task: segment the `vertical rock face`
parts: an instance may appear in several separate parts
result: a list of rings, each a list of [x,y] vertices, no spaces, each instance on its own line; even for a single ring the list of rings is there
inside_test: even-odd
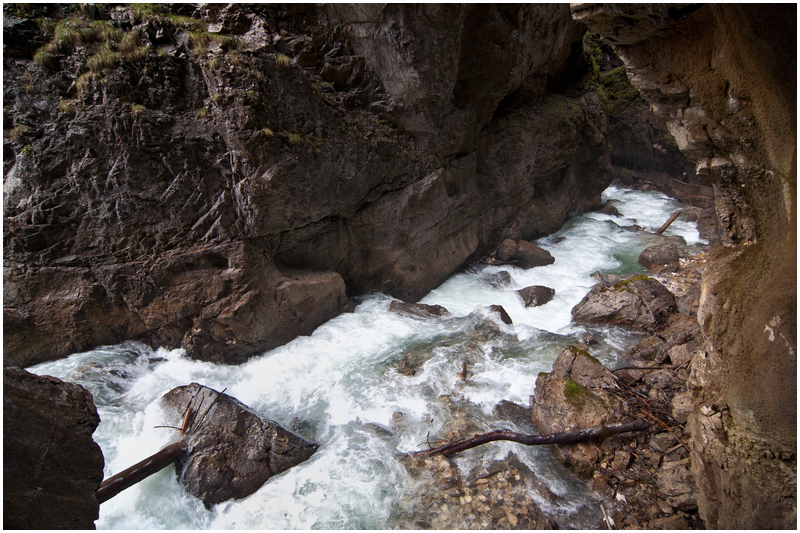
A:
[[[100,421],[90,393],[77,384],[67,383],[49,376],[38,376],[20,369],[3,368],[3,529],[94,529],[94,521],[99,517],[99,505],[94,495],[103,478],[104,459],[100,448],[92,439],[92,434]]]
[[[188,4],[152,7],[47,5],[19,8],[4,29],[4,364],[27,365],[131,337],[164,346],[184,346],[193,358],[234,363],[305,333],[344,310],[348,295],[382,291],[407,300],[417,300],[470,258],[489,251],[505,238],[532,238],[557,229],[569,215],[597,205],[611,177],[602,114],[596,93],[581,94],[576,79],[580,75],[582,26],[572,20],[567,5],[502,6],[402,5],[310,6]],[[41,26],[25,24],[25,17],[52,20]],[[65,42],[63,35],[70,27],[80,36]]]
[[[573,4],[573,17],[607,38],[626,65],[632,81],[675,138],[681,151],[696,163],[699,177],[715,185],[716,209],[728,245],[714,250],[704,274],[698,319],[708,340],[706,356],[695,365],[694,378],[696,400],[690,422],[693,434],[693,474],[699,481],[699,509],[709,528],[796,528],[796,227],[796,6],[708,5],[607,5]]]

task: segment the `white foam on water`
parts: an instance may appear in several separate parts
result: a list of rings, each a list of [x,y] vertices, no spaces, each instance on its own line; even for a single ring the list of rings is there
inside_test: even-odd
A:
[[[302,337],[235,367],[188,360],[182,350],[153,350],[141,343],[127,342],[32,367],[30,371],[84,384],[93,394],[102,422],[93,436],[105,453],[107,477],[149,456],[176,437],[174,430],[154,427],[170,423],[160,406],[160,397],[173,388],[195,381],[227,394],[322,446],[311,459],[273,478],[247,499],[226,502],[209,510],[186,493],[170,467],[119,494],[101,506],[97,529],[385,529],[399,526],[396,517],[418,491],[397,456],[427,447],[427,442],[447,430],[449,412],[443,395],[469,410],[469,416],[486,431],[510,424],[493,418],[492,408],[503,399],[527,405],[539,372],[549,372],[558,353],[589,328],[571,323],[571,311],[595,282],[591,273],[637,271],[636,260],[642,249],[665,238],[623,229],[635,223],[654,232],[680,204],[658,193],[630,191],[611,187],[604,194],[605,199],[616,199],[621,218],[594,213],[571,220],[557,234],[535,241],[554,255],[553,265],[524,270],[510,266],[491,266],[453,276],[421,301],[445,306],[453,316],[420,320],[389,312],[390,298],[381,294],[362,298],[354,313],[341,315],[316,329],[311,336]],[[456,463],[465,471],[492,458],[504,459],[512,451],[560,497],[557,506],[538,498],[544,509],[575,527],[589,525],[597,512],[584,487],[555,462],[548,450],[504,442],[467,451]],[[616,328],[590,328],[602,343],[592,351],[606,364],[612,364],[618,354],[638,338]],[[555,288],[555,299],[540,307],[526,309],[516,291],[531,284]],[[700,243],[695,225],[678,221],[666,233],[692,244]],[[511,326],[490,318],[487,306],[500,303],[514,320]],[[508,271],[512,284],[500,289],[487,283],[486,276]],[[418,358],[415,375],[399,374],[399,361]],[[460,374],[466,360],[469,374],[465,382]],[[493,328],[482,325],[487,320],[493,320]]]

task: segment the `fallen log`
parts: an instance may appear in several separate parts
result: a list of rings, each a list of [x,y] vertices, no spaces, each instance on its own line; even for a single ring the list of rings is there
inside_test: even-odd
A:
[[[566,444],[587,440],[593,438],[628,432],[641,431],[650,427],[651,423],[643,419],[632,422],[600,426],[569,432],[558,433],[546,435],[530,435],[517,433],[509,430],[499,430],[483,434],[479,434],[467,439],[453,442],[433,449],[416,452],[414,455],[425,456],[438,455],[449,456],[474,447],[491,442],[502,440],[516,442],[527,445]]]
[[[656,231],[656,234],[661,235],[678,217],[682,212],[682,210],[676,210],[670,217],[662,226],[660,229]]]
[[[96,492],[96,500],[101,504],[124,490],[175,462],[187,448],[187,441],[182,439],[163,448],[155,454],[125,470],[104,480]]]

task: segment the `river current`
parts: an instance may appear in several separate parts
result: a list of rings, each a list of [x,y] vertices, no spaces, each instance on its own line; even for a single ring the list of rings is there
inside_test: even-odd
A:
[[[188,360],[182,350],[153,349],[137,341],[108,346],[29,368],[33,372],[79,383],[91,391],[102,421],[93,436],[106,457],[105,478],[119,472],[154,453],[175,438],[174,430],[155,427],[169,423],[160,406],[160,397],[173,388],[195,381],[227,394],[321,446],[311,459],[269,480],[259,491],[244,500],[225,502],[208,511],[200,501],[185,493],[171,466],[102,504],[97,529],[372,529],[415,528],[414,516],[408,516],[419,488],[397,456],[428,447],[428,442],[443,433],[451,415],[441,397],[456,401],[483,431],[506,428],[529,432],[493,415],[493,409],[503,399],[527,406],[539,372],[549,372],[557,355],[589,330],[600,343],[591,353],[611,367],[621,353],[642,337],[617,328],[588,327],[571,323],[571,310],[596,283],[590,274],[644,272],[636,260],[646,246],[683,239],[688,250],[701,243],[696,224],[678,220],[661,236],[652,235],[681,204],[660,193],[633,191],[612,186],[603,193],[604,200],[615,200],[621,218],[592,212],[569,220],[559,232],[534,242],[556,257],[553,265],[524,270],[511,266],[479,266],[454,275],[421,301],[446,307],[453,315],[423,321],[389,312],[390,297],[378,294],[360,298],[354,313],[341,315],[317,328],[312,334],[265,353],[239,366],[226,366]],[[594,522],[599,511],[587,494],[586,486],[558,465],[547,448],[500,442],[469,450],[455,460],[464,473],[484,462],[514,454],[558,497],[556,502],[542,502],[543,510],[561,525],[580,528]],[[555,299],[540,307],[526,309],[516,290],[540,284],[555,289]],[[484,323],[491,304],[503,305],[514,325],[496,324],[493,334],[475,335],[476,327]],[[500,271],[510,274],[510,284],[496,283]],[[469,380],[460,379],[463,361],[468,361]],[[403,375],[398,368],[414,366],[414,375]]]

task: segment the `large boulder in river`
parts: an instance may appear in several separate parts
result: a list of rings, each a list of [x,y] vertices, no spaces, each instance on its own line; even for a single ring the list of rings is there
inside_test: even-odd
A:
[[[392,301],[389,308],[390,311],[403,316],[418,319],[427,319],[446,316],[450,314],[447,309],[442,306],[436,305],[431,305],[415,303],[409,303],[397,301]]]
[[[3,368],[3,529],[95,529],[94,522],[99,517],[99,506],[95,494],[103,478],[104,459],[101,449],[92,439],[92,435],[100,421],[91,393],[79,385],[48,376],[38,376],[21,369]]]
[[[554,363],[552,373],[540,373],[536,382],[535,395],[531,397],[531,418],[541,433],[546,434],[578,430],[600,425],[620,422],[626,413],[625,405],[613,394],[602,389],[616,386],[615,380],[601,363],[586,352],[572,346],[562,351]],[[572,467],[578,474],[591,475],[593,465],[603,456],[596,445],[584,442],[572,444],[554,446],[554,453],[559,460]]]
[[[552,264],[555,260],[551,254],[546,250],[534,244],[524,240],[516,241],[509,239],[505,239],[498,247],[496,253],[497,260],[513,263],[525,269]]]
[[[676,245],[672,244],[661,244],[648,247],[642,251],[638,259],[639,264],[652,271],[659,271],[668,266],[678,265],[681,256],[680,251]]]
[[[207,507],[231,499],[241,499],[255,492],[271,477],[304,461],[314,454],[319,446],[287,430],[274,421],[261,416],[234,398],[199,384],[193,383],[170,390],[162,399],[164,406],[175,415],[175,420],[182,420],[187,410],[191,408],[190,423],[186,435],[190,451],[176,463],[176,468],[186,491],[202,500]]]
[[[677,304],[673,294],[655,279],[640,274],[627,279],[620,280],[614,284],[602,283],[593,286],[589,293],[571,310],[574,322],[592,324],[614,324],[640,330],[654,330],[663,326],[671,314],[677,312]]]

